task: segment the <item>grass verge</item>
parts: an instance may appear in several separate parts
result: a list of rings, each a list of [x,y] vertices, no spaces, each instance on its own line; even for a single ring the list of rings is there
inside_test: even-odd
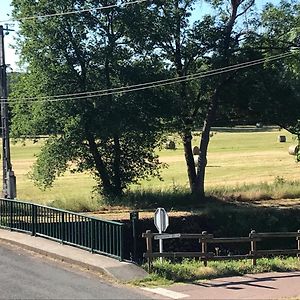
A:
[[[188,207],[193,208],[201,207],[212,202],[211,199],[222,200],[226,202],[247,202],[250,204],[262,200],[296,199],[300,198],[300,181],[292,180],[288,180],[282,177],[276,176],[273,182],[269,183],[265,182],[253,184],[247,184],[231,186],[221,186],[207,189],[205,202],[194,196],[192,196],[188,188],[178,186],[168,189],[154,190],[156,189],[138,189],[124,193],[123,197],[112,199],[107,199],[107,204],[111,204],[125,206],[130,208],[139,209],[155,208],[161,206],[170,209],[180,209]]]
[[[131,191],[127,191],[122,197],[105,199],[97,195],[93,197],[83,196],[82,197],[75,195],[71,198],[62,196],[56,197],[51,201],[38,201],[50,206],[80,212],[97,211],[112,205],[115,205],[130,209],[151,209],[159,207],[164,207],[170,210],[186,210],[187,207],[192,208],[200,208],[211,204],[216,205],[212,199],[219,200],[224,204],[231,202],[245,202],[257,205],[259,201],[267,200],[272,207],[272,200],[282,200],[283,203],[285,199],[296,199],[300,198],[300,181],[289,181],[281,177],[276,177],[272,183],[263,182],[255,184],[248,184],[232,186],[225,186],[210,188],[207,189],[205,202],[191,194],[190,190],[186,188],[178,186],[168,189],[136,189]]]
[[[203,262],[189,259],[185,259],[179,263],[175,263],[170,260],[165,260],[161,263],[159,259],[153,262],[153,272],[145,279],[133,282],[133,284],[140,286],[149,286],[166,285],[178,282],[196,282],[202,280],[206,280],[223,277],[238,276],[248,274],[252,274],[268,272],[275,272],[300,271],[300,259],[293,257],[275,257],[273,258],[262,258],[257,260],[257,266],[252,266],[251,260],[227,261],[213,261],[209,262],[207,267],[203,267]]]

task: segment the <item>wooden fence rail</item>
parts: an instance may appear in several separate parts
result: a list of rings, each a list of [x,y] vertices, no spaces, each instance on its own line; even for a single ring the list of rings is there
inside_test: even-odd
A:
[[[201,259],[206,267],[209,260],[229,260],[252,259],[252,264],[256,265],[257,258],[262,257],[266,257],[272,255],[297,255],[300,259],[300,229],[296,232],[280,232],[258,233],[254,230],[250,232],[248,237],[215,238],[212,234],[208,234],[205,230],[200,234],[188,234],[182,233],[170,234],[162,233],[164,234],[152,233],[149,229],[142,235],[146,240],[147,252],[143,255],[148,261],[148,266],[149,272],[151,271],[153,258],[162,257],[176,258],[185,257],[192,257]],[[165,252],[161,253],[157,252],[153,252],[153,240],[168,239],[196,239],[200,242],[199,252]],[[208,252],[208,244],[225,244],[227,243],[250,243],[250,251],[248,254],[240,255],[235,255],[225,256],[218,253]],[[295,238],[296,240],[297,248],[293,249],[279,249],[257,250],[257,243],[269,238]]]

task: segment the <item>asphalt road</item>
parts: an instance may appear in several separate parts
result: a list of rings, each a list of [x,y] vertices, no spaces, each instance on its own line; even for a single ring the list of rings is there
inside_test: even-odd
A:
[[[35,255],[29,252],[16,247],[0,244],[0,299],[145,299],[146,296],[132,289],[107,282],[102,278],[93,274],[77,268],[70,268],[61,263],[49,260],[41,256]]]

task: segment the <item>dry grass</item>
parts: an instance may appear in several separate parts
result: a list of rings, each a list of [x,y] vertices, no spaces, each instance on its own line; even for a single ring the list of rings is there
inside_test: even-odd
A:
[[[218,133],[213,136],[209,147],[208,162],[206,177],[206,187],[207,191],[218,189],[231,189],[230,193],[235,190],[238,198],[239,189],[246,184],[272,183],[278,176],[286,180],[295,180],[299,178],[300,167],[292,156],[288,155],[288,147],[296,143],[291,134],[283,131],[281,132],[235,133]],[[96,182],[87,174],[67,174],[55,182],[52,189],[45,191],[38,190],[26,175],[30,169],[40,148],[42,141],[34,144],[28,141],[25,147],[18,143],[12,146],[12,158],[13,168],[17,177],[18,199],[29,200],[45,204],[56,205],[68,209],[85,210],[90,209],[95,210],[99,208],[97,198],[91,192]],[[163,182],[156,179],[142,181],[140,185],[133,185],[131,190],[162,191],[174,191],[179,189],[188,190],[188,183],[182,145],[177,139],[177,150],[162,150],[158,152],[161,160],[169,164],[169,168],[162,171]],[[259,200],[265,191],[258,186],[245,192],[246,198]],[[290,196],[282,189],[272,190],[273,195],[277,193],[275,198],[286,197]],[[278,134],[287,136],[287,143],[278,143]],[[199,143],[199,135],[194,138],[194,146]]]

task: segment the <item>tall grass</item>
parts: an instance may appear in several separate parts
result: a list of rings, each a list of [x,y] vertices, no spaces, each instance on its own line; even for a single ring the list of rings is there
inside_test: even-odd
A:
[[[211,199],[220,200],[224,203],[229,202],[247,202],[250,204],[262,200],[293,199],[300,198],[300,181],[288,181],[281,177],[276,177],[272,183],[265,182],[254,184],[247,184],[231,186],[208,187],[205,199],[200,199],[196,196],[191,195],[189,188],[177,186],[167,189],[136,189],[131,191],[127,191],[123,196],[114,198],[104,198],[94,194],[93,197],[87,196],[79,196],[74,193],[72,198],[62,195],[51,200],[45,199],[40,203],[59,208],[75,211],[93,211],[100,210],[108,206],[116,205],[134,209],[150,209],[160,207],[165,207],[166,209],[185,210],[201,207],[210,203],[215,204]],[[34,202],[39,202],[37,198]]]
[[[300,197],[300,181],[296,180],[287,180],[282,177],[276,176],[273,182],[270,183],[266,182],[247,184],[238,185],[232,186],[222,186],[212,187],[208,188],[207,194],[214,197],[222,199],[227,199],[242,200],[251,201],[275,199],[294,199]]]
[[[176,282],[195,282],[201,280],[206,280],[216,278],[232,276],[240,276],[246,274],[251,274],[269,272],[275,272],[298,271],[300,270],[300,260],[294,257],[289,257],[285,258],[281,257],[276,257],[272,258],[262,258],[257,260],[257,266],[252,266],[251,260],[227,261],[213,261],[209,262],[207,267],[204,267],[202,262],[198,260],[185,259],[181,262],[175,263],[170,260],[163,260],[163,263],[156,259],[153,264],[153,273],[147,278],[135,283],[139,285],[148,285],[150,281],[152,285],[159,284],[170,284]]]

